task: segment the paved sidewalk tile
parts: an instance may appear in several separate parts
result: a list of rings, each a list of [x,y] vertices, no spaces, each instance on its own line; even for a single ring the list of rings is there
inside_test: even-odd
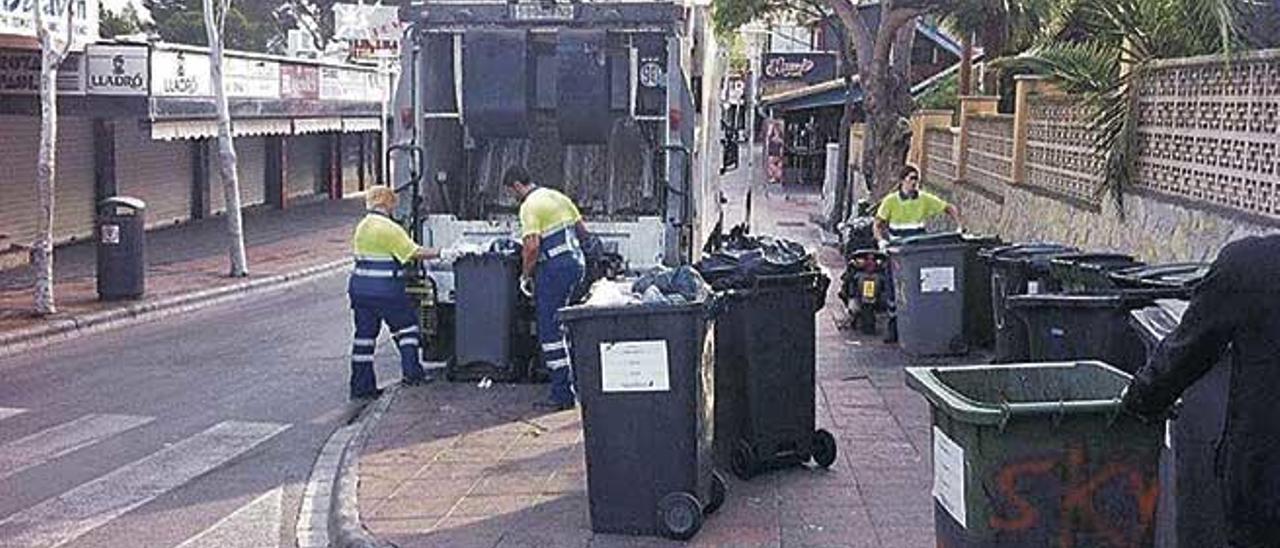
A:
[[[377,537],[403,547],[472,546],[515,548],[587,547],[601,548],[694,546],[739,547],[926,547],[934,545],[928,404],[903,384],[904,355],[873,337],[862,337],[840,331],[837,326],[845,320],[833,282],[825,309],[818,315],[817,423],[838,437],[839,459],[830,470],[801,467],[770,472],[743,483],[728,473],[729,492],[725,505],[706,521],[700,533],[687,544],[652,538],[592,534],[590,528],[582,434],[578,410],[540,416],[530,411],[530,403],[544,395],[545,386],[496,386],[484,390],[473,385],[444,383],[403,391],[364,447],[359,497],[365,524]],[[772,190],[754,198],[753,231],[791,237],[818,249],[818,230],[806,222],[817,206],[816,193]],[[725,193],[732,198],[725,219],[741,219],[745,189],[740,180]],[[822,249],[818,258],[838,281],[843,262],[835,250]],[[380,463],[371,473],[366,463]]]

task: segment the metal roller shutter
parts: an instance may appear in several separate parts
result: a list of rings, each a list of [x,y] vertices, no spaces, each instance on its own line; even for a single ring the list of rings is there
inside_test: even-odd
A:
[[[325,147],[329,134],[323,135],[310,135],[294,136],[287,139],[286,148],[286,196],[291,198],[315,195],[324,193],[323,166],[325,155]]]
[[[132,123],[117,123],[116,128],[116,164],[118,192],[122,195],[140,198],[147,203],[147,224],[149,228],[182,222],[190,219],[191,207],[191,187],[192,183],[190,143],[185,140],[163,141],[152,140],[149,132]]]
[[[0,172],[0,251],[15,245],[26,247],[32,244],[36,236],[37,200],[35,184],[40,122],[39,117],[0,115],[0,157],[6,158],[5,169]],[[84,118],[63,117],[59,122],[54,238],[59,242],[89,236],[93,230],[94,188],[93,143],[92,121]]]
[[[237,158],[237,168],[242,208],[265,203],[265,184],[266,142],[264,137],[240,137],[233,140]],[[216,143],[212,143],[209,162],[210,184],[210,201],[213,213],[225,213],[225,200],[216,152]]]
[[[342,184],[344,196],[360,192],[361,165],[361,141],[366,138],[367,133],[353,133],[341,135]]]

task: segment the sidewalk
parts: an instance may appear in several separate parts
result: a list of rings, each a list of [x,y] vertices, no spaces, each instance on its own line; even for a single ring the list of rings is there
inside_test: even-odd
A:
[[[359,507],[364,526],[381,540],[403,547],[629,547],[682,545],[660,539],[595,535],[590,531],[583,445],[579,410],[541,416],[531,412],[530,403],[544,395],[545,386],[497,385],[489,389],[440,382],[427,387],[400,391],[381,421],[371,428],[360,461]],[[904,356],[875,338],[857,338],[836,329],[844,317],[833,282],[825,308],[818,316],[818,425],[837,435],[840,457],[830,470],[799,468],[768,473],[745,483],[726,472],[730,490],[724,507],[709,519],[690,545],[748,547],[831,546],[916,548],[935,545],[930,488],[929,408],[923,399],[906,388],[903,381]],[[773,190],[768,197],[755,195],[753,231],[790,237],[820,251],[820,259],[835,281],[843,268],[839,253],[819,245],[819,231],[807,222],[818,206],[818,193]],[[725,188],[732,209],[726,212],[726,224],[740,222],[745,185],[740,174]]]
[[[124,315],[161,308],[190,295],[231,292],[260,286],[292,275],[319,270],[349,257],[349,236],[364,207],[361,199],[304,203],[286,210],[256,209],[244,212],[244,228],[250,272],[249,278],[230,278],[224,217],[217,217],[148,232],[146,296],[138,301],[99,302],[96,293],[96,259],[93,239],[57,248],[55,255],[55,297],[59,312],[49,317],[40,318],[32,314],[33,273],[29,267],[0,271],[0,348],[24,339],[72,330],[93,322],[93,318],[118,314]]]

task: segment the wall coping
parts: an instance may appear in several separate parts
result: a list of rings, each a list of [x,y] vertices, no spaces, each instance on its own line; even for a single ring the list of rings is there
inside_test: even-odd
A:
[[[1150,63],[1149,68],[1157,69],[1162,68],[1172,68],[1213,64],[1223,64],[1231,62],[1267,60],[1280,61],[1280,49],[1269,49],[1238,52],[1226,55],[1219,54],[1157,60]]]

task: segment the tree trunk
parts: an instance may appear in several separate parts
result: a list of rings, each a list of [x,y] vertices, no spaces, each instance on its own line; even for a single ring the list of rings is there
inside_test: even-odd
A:
[[[867,130],[863,153],[863,170],[873,197],[880,197],[892,190],[897,184],[909,150],[911,137],[910,120],[914,102],[910,92],[910,68],[911,48],[915,35],[915,24],[913,20],[894,31],[892,51],[887,62],[876,61],[870,73],[876,76],[864,82]]]
[[[34,294],[34,306],[37,314],[48,315],[56,312],[53,271],[54,260],[53,249],[53,230],[55,206],[56,150],[57,134],[57,70],[63,55],[55,42],[53,34],[45,25],[43,19],[44,2],[36,0],[34,4],[35,20],[41,51],[40,94],[42,117],[36,175],[36,182],[38,200],[37,235],[32,247],[32,265],[35,277]]]
[[[243,277],[249,275],[244,239],[236,155],[231,130],[231,122],[228,103],[223,82],[222,28],[215,14],[212,0],[203,0],[204,18],[210,51],[210,80],[215,95],[218,123],[218,161],[225,199],[230,261],[230,277]]]
[[[972,33],[964,33],[961,39],[962,50],[959,68],[957,94],[959,96],[963,96],[972,95],[973,85],[973,64],[972,62],[974,50],[972,37]]]
[[[834,193],[835,202],[829,217],[824,221],[827,227],[833,229],[848,217],[851,206],[848,199],[850,194],[849,171],[851,128],[856,107],[853,76],[856,71],[848,53],[852,46],[848,29],[841,34],[841,46],[840,57],[846,92],[843,109],[838,131],[839,154]]]

